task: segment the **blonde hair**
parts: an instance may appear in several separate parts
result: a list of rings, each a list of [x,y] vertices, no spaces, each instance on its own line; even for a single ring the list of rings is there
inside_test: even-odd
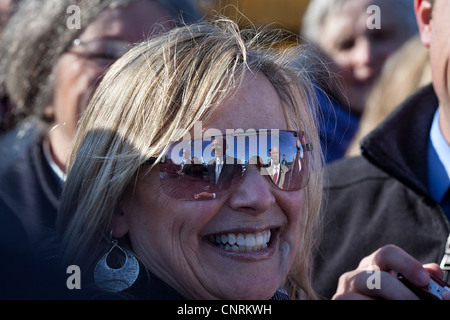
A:
[[[220,108],[221,102],[235,92],[247,72],[261,72],[270,80],[280,97],[292,129],[305,131],[314,148],[310,163],[311,175],[305,194],[304,208],[299,208],[302,212],[302,244],[286,286],[294,290],[302,289],[310,296],[314,296],[309,280],[312,251],[318,238],[319,214],[322,185],[322,155],[312,106],[303,107],[307,101],[314,105],[313,77],[316,72],[292,63],[291,55],[308,57],[307,50],[296,48],[284,54],[276,53],[270,48],[275,36],[269,32],[240,31],[235,23],[226,19],[217,19],[209,23],[205,22],[179,28],[136,46],[113,65],[104,78],[95,93],[81,121],[68,167],[68,175],[62,197],[58,223],[62,236],[62,258],[66,263],[83,265],[86,270],[91,270],[105,250],[108,231],[112,216],[125,190],[134,183],[143,162],[152,156],[157,156],[168,143],[182,139],[180,128],[188,130],[198,121],[206,121]]]

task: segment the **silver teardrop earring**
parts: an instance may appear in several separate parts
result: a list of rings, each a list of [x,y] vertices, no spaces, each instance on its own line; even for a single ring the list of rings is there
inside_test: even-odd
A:
[[[112,240],[113,244],[111,248],[97,263],[94,270],[94,280],[97,286],[102,289],[109,292],[120,292],[130,287],[137,280],[139,273],[139,263],[134,255],[120,247],[117,240]],[[119,250],[125,255],[125,262],[118,268],[113,268],[108,265],[108,257],[115,248]]]

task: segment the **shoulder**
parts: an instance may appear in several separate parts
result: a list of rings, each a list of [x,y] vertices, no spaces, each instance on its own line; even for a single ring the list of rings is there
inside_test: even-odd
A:
[[[232,156],[228,155],[226,155],[225,160],[225,164],[239,164],[241,161],[238,159]]]
[[[0,137],[0,173],[8,170],[12,166],[24,160],[28,155],[31,149],[38,144],[39,144],[42,138],[43,128],[41,124],[36,120],[30,120],[4,133]]]
[[[388,174],[372,164],[368,160],[361,156],[356,156],[358,157],[346,158],[334,162],[326,166],[325,170],[326,174],[325,185],[325,189],[343,189],[375,181],[384,181],[390,178]]]
[[[335,219],[344,219],[348,221],[360,221],[356,224],[362,225],[366,223],[367,219],[372,219],[372,224],[375,224],[375,220],[384,221],[401,217],[406,221],[412,217],[424,216],[429,214],[434,215],[435,205],[422,195],[418,193],[409,185],[371,163],[365,158],[360,156],[341,160],[332,164],[327,167],[324,186],[324,211],[326,215],[330,215]],[[436,216],[440,219],[443,217]]]
[[[342,216],[346,219],[359,217],[372,214],[381,205],[403,204],[409,201],[408,199],[412,197],[408,188],[396,179],[372,164],[366,158],[360,157],[349,158],[340,160],[329,165],[326,169],[324,185],[324,209],[326,214],[330,214],[335,217]]]

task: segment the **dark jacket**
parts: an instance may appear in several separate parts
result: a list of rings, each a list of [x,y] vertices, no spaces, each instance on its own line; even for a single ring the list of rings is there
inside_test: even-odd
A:
[[[327,170],[327,181],[325,187],[324,234],[319,253],[316,258],[313,279],[313,286],[321,296],[330,298],[336,290],[339,276],[343,273],[355,269],[362,258],[370,254],[380,247],[389,244],[395,244],[423,263],[440,262],[444,254],[446,240],[450,230],[444,211],[429,195],[427,183],[427,149],[430,129],[438,101],[431,85],[419,90],[394,111],[392,115],[365,138],[362,143],[362,156],[339,161],[330,165]]]
[[[95,285],[92,286],[93,291],[86,294],[88,295],[81,298],[87,298],[91,300],[186,300],[186,298],[163,281],[151,273],[140,263],[139,275],[135,282],[128,288],[122,291],[114,293],[109,293],[100,289],[95,289]],[[284,289],[278,289],[270,299],[271,300],[290,300],[290,297]]]
[[[57,251],[57,243],[55,226],[61,188],[61,183],[56,177],[45,158],[42,147],[43,129],[39,127],[39,123],[31,121],[19,126],[0,136],[0,214],[2,218],[11,217],[18,220],[21,226],[20,230],[4,230],[15,235],[2,245],[9,246],[14,245],[15,241],[27,239],[30,249],[39,258],[46,259],[55,255]],[[21,237],[24,230],[26,237]],[[4,226],[0,226],[1,231]]]
[[[60,182],[54,175],[44,156],[42,147],[43,129],[37,121],[28,121],[5,133],[0,136],[0,253],[2,257],[0,265],[0,299],[71,299],[70,291],[66,287],[67,274],[56,265],[57,240],[55,226],[60,188]]]

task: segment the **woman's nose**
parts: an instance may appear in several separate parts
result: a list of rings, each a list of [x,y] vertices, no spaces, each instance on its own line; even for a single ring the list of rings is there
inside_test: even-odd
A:
[[[370,79],[374,76],[375,70],[375,65],[376,57],[374,45],[368,41],[364,40],[360,40],[354,49],[353,56],[353,62],[354,74],[357,79],[361,81],[366,81]]]
[[[272,189],[277,187],[268,179],[266,175],[262,175],[255,165],[248,165],[245,173],[238,185],[232,192],[230,195],[229,204],[235,210],[240,211],[244,211],[251,214],[259,214],[264,212],[270,208],[275,202],[275,197]]]

